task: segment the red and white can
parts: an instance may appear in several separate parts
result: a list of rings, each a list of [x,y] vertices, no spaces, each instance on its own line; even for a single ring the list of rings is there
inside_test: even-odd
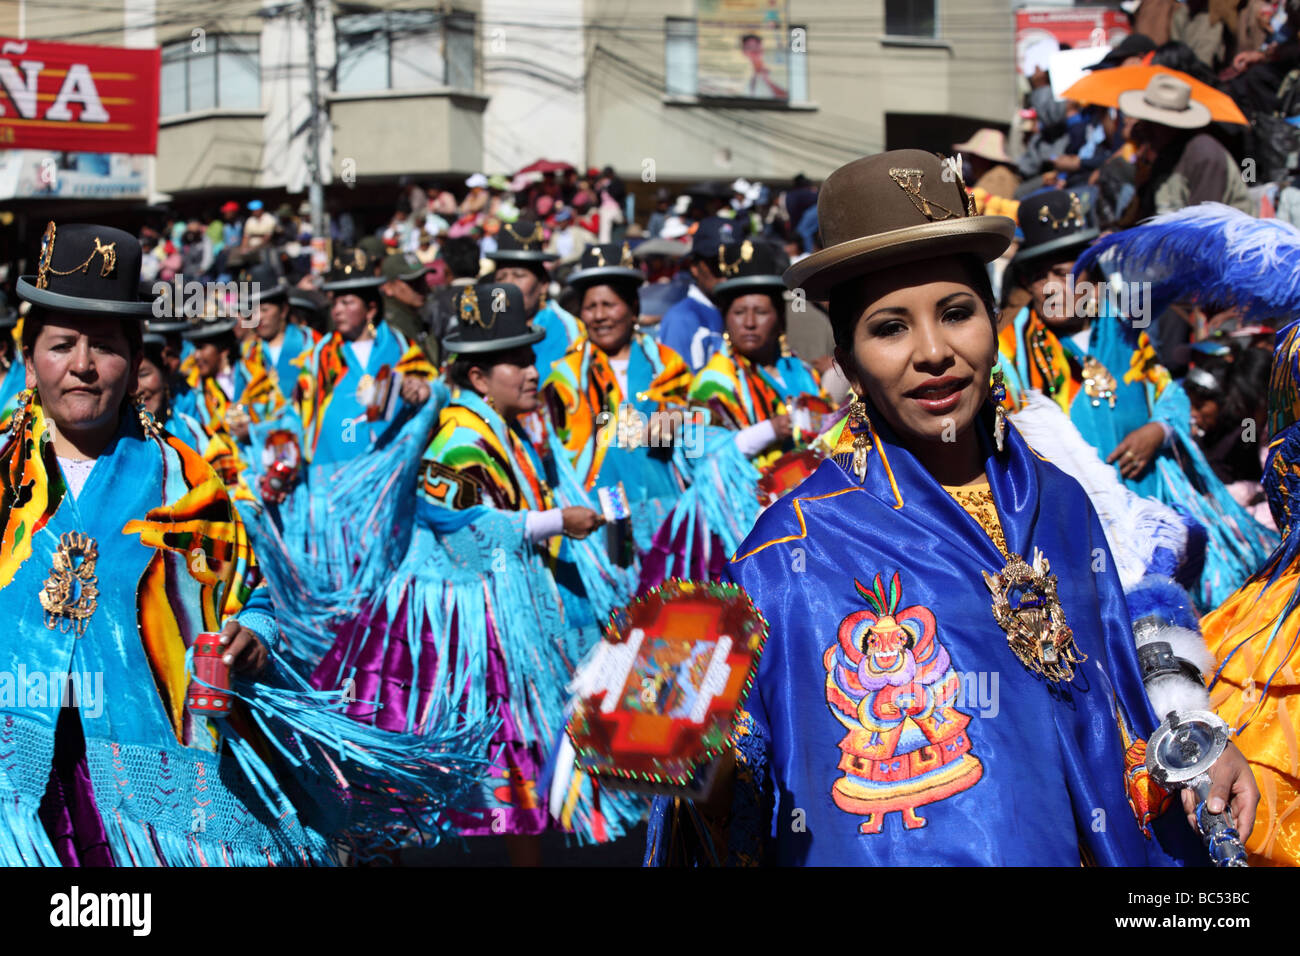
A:
[[[227,648],[220,643],[221,634],[214,632],[203,632],[196,637],[193,647],[193,661],[194,677],[191,681],[187,697],[188,707],[191,711],[209,716],[225,716],[231,711],[233,698],[230,692],[230,667],[222,660]]]

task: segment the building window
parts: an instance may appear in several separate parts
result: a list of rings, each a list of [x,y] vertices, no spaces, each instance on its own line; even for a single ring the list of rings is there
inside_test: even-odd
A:
[[[668,95],[693,96],[697,93],[696,77],[697,69],[697,29],[695,20],[669,18],[666,23],[665,58],[665,90]]]
[[[186,40],[164,46],[162,53],[160,113],[163,117],[210,109],[261,109],[259,39],[257,35],[241,36],[206,36],[201,50],[194,50],[194,41]]]
[[[938,37],[937,24],[937,0],[885,0],[885,33],[889,36],[926,38],[934,38]]]
[[[769,36],[766,55],[759,57],[766,69],[761,78],[753,73],[752,62],[745,50],[752,45],[760,51],[764,49],[761,35],[744,27],[732,27],[730,35],[718,36],[717,26],[710,27],[707,45],[708,67],[705,80],[701,82],[701,30],[699,22],[693,19],[667,18],[665,28],[665,94],[679,97],[714,96],[730,98],[775,100],[779,102],[802,103],[808,101],[807,27],[791,25],[786,30],[787,41],[772,44]],[[737,52],[734,57],[728,55],[733,49]]]
[[[413,90],[447,86],[460,89],[474,89],[474,16],[457,12],[446,14],[430,10],[388,11],[342,15],[336,18],[337,52],[336,90],[340,92],[368,92],[382,90]]]
[[[789,76],[788,101],[792,103],[806,103],[809,99],[808,83],[807,44],[808,29],[804,26],[791,25],[790,32]]]

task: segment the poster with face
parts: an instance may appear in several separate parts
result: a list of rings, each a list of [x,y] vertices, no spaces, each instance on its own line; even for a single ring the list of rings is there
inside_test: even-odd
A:
[[[700,96],[746,97],[788,100],[790,44],[786,0],[697,0],[697,89]]]

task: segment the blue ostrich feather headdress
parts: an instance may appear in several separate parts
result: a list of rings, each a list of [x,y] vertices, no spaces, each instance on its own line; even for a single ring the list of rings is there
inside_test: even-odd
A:
[[[1183,300],[1238,307],[1244,312],[1244,320],[1282,326],[1300,313],[1300,229],[1278,219],[1258,219],[1221,203],[1205,203],[1157,216],[1133,228],[1101,238],[1079,258],[1075,271],[1096,270],[1109,277],[1118,273],[1125,282],[1150,282],[1151,317],[1159,316],[1171,303]]]

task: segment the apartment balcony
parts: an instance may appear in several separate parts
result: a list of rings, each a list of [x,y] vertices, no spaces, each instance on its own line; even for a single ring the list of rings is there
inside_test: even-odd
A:
[[[161,118],[158,143],[156,188],[164,193],[213,189],[250,189],[258,187],[263,155],[264,123],[265,111],[214,109]]]
[[[349,173],[361,181],[406,174],[479,170],[483,161],[483,116],[489,97],[457,89],[444,88],[329,94],[333,144],[332,177],[346,181]]]

